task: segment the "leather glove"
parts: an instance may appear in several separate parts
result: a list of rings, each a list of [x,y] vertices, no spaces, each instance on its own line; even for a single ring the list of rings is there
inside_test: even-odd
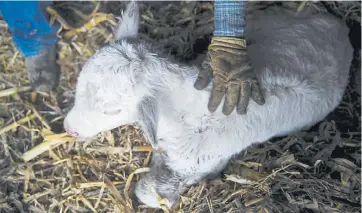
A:
[[[91,19],[93,14],[98,10],[99,6],[99,2],[93,0],[91,1],[54,1],[52,5],[47,8],[48,13],[49,13],[53,16],[55,16],[65,29],[69,30],[70,29],[74,29],[82,27],[83,25]]]
[[[208,106],[209,111],[214,112],[220,104],[225,94],[225,100],[222,111],[226,115],[230,115],[235,107],[236,105],[237,114],[246,114],[250,96],[258,105],[263,105],[265,101],[260,89],[259,84],[256,78],[255,73],[247,56],[246,51],[246,42],[244,38],[224,37],[213,37],[210,45],[209,46],[207,56],[203,63],[194,86],[197,90],[203,90],[213,79],[213,88],[209,99]]]

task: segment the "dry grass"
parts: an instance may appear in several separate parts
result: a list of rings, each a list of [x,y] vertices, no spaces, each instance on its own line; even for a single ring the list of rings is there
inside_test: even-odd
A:
[[[76,79],[82,65],[94,51],[112,39],[111,31],[117,21],[111,14],[101,14],[95,18],[100,22],[74,33],[67,31],[60,32],[59,52],[62,75],[57,93],[47,96],[30,92],[23,59],[11,41],[11,36],[4,21],[0,20],[0,131],[1,135],[0,152],[0,212],[157,212],[132,202],[132,187],[142,173],[147,172],[150,152],[138,126],[123,126],[108,132],[104,132],[92,141],[79,143],[63,134],[62,119],[73,104]],[[342,103],[330,116],[307,132],[300,132],[289,137],[277,138],[249,148],[233,160],[222,177],[201,183],[197,186],[191,188],[183,195],[178,212],[256,212],[260,213],[277,212],[360,212],[361,184],[360,168],[361,164],[360,117],[360,77],[360,54],[356,54],[350,82]],[[141,3],[142,23],[141,28],[142,38],[164,45],[166,49],[180,61],[187,61],[196,58],[206,46],[212,32],[212,4],[207,2],[199,3],[194,2],[169,4],[164,3]],[[360,19],[360,5],[344,6],[339,3],[328,3],[332,9],[352,20]],[[118,14],[124,3],[110,2],[102,4],[101,12]]]

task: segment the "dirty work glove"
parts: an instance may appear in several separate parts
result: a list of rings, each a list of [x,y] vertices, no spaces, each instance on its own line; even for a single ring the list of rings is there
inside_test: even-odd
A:
[[[66,30],[79,28],[81,27],[92,18],[92,16],[98,9],[99,5],[99,1],[54,1],[53,4],[48,7],[47,10],[51,15],[56,17],[57,19],[62,25]]]
[[[233,37],[213,37],[208,49],[207,57],[203,63],[197,79],[194,85],[196,89],[201,90],[205,88],[213,78],[213,86],[208,105],[209,111],[214,112],[220,104],[225,94],[225,102],[222,110],[225,115],[230,115],[235,107],[236,105],[237,113],[240,114],[246,114],[250,96],[258,105],[263,105],[265,102],[264,98],[260,90],[259,85],[246,53],[246,43],[245,39]]]
[[[31,81],[31,85],[34,90],[46,93],[50,93],[50,91],[56,88],[58,84],[60,75],[60,68],[56,60],[56,56],[57,52],[56,45],[52,47],[48,48],[38,55],[30,57],[25,57],[25,64],[29,80]]]

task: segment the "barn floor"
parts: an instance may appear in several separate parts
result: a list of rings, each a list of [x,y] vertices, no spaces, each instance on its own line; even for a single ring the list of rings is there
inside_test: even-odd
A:
[[[150,153],[144,146],[147,145],[138,126],[124,126],[101,134],[94,140],[82,143],[75,142],[63,135],[62,120],[74,102],[74,93],[76,78],[83,64],[95,49],[102,46],[112,39],[111,30],[117,20],[112,20],[107,16],[106,20],[82,32],[71,34],[64,30],[60,32],[59,51],[59,60],[62,70],[61,82],[57,92],[50,96],[32,93],[29,89],[23,59],[12,42],[6,23],[0,18],[0,185],[0,212],[127,212],[131,207],[136,212],[162,212],[162,210],[147,209],[133,200],[132,187],[142,173],[146,172]],[[178,212],[202,213],[207,212],[256,212],[261,213],[284,212],[349,212],[354,213],[361,212],[361,139],[360,80],[361,74],[360,37],[360,2],[339,3],[325,2],[328,11],[338,16],[347,16],[347,22],[351,30],[350,37],[355,50],[355,56],[350,74],[350,82],[340,106],[325,119],[310,130],[286,137],[278,138],[250,147],[233,160],[220,178],[204,182],[190,189],[183,195]],[[141,2],[141,35],[143,39],[162,44],[178,61],[187,62],[196,59],[204,53],[211,38],[213,23],[212,2]],[[100,12],[119,15],[126,2],[101,2]],[[23,154],[39,144],[57,146],[50,150],[34,154],[29,162],[24,162]]]

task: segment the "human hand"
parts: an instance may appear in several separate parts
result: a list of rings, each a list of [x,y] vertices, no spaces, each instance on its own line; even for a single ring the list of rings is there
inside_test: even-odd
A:
[[[225,94],[225,100],[222,111],[226,115],[230,115],[235,107],[236,105],[237,113],[240,114],[246,114],[250,96],[258,105],[263,105],[265,102],[264,98],[261,92],[259,84],[256,78],[255,73],[247,56],[246,51],[246,43],[245,39],[229,37],[214,37],[209,47],[209,50],[206,58],[202,64],[202,68],[194,85],[195,89],[202,90],[213,80],[213,86],[208,105],[209,111],[214,112],[220,104]]]

